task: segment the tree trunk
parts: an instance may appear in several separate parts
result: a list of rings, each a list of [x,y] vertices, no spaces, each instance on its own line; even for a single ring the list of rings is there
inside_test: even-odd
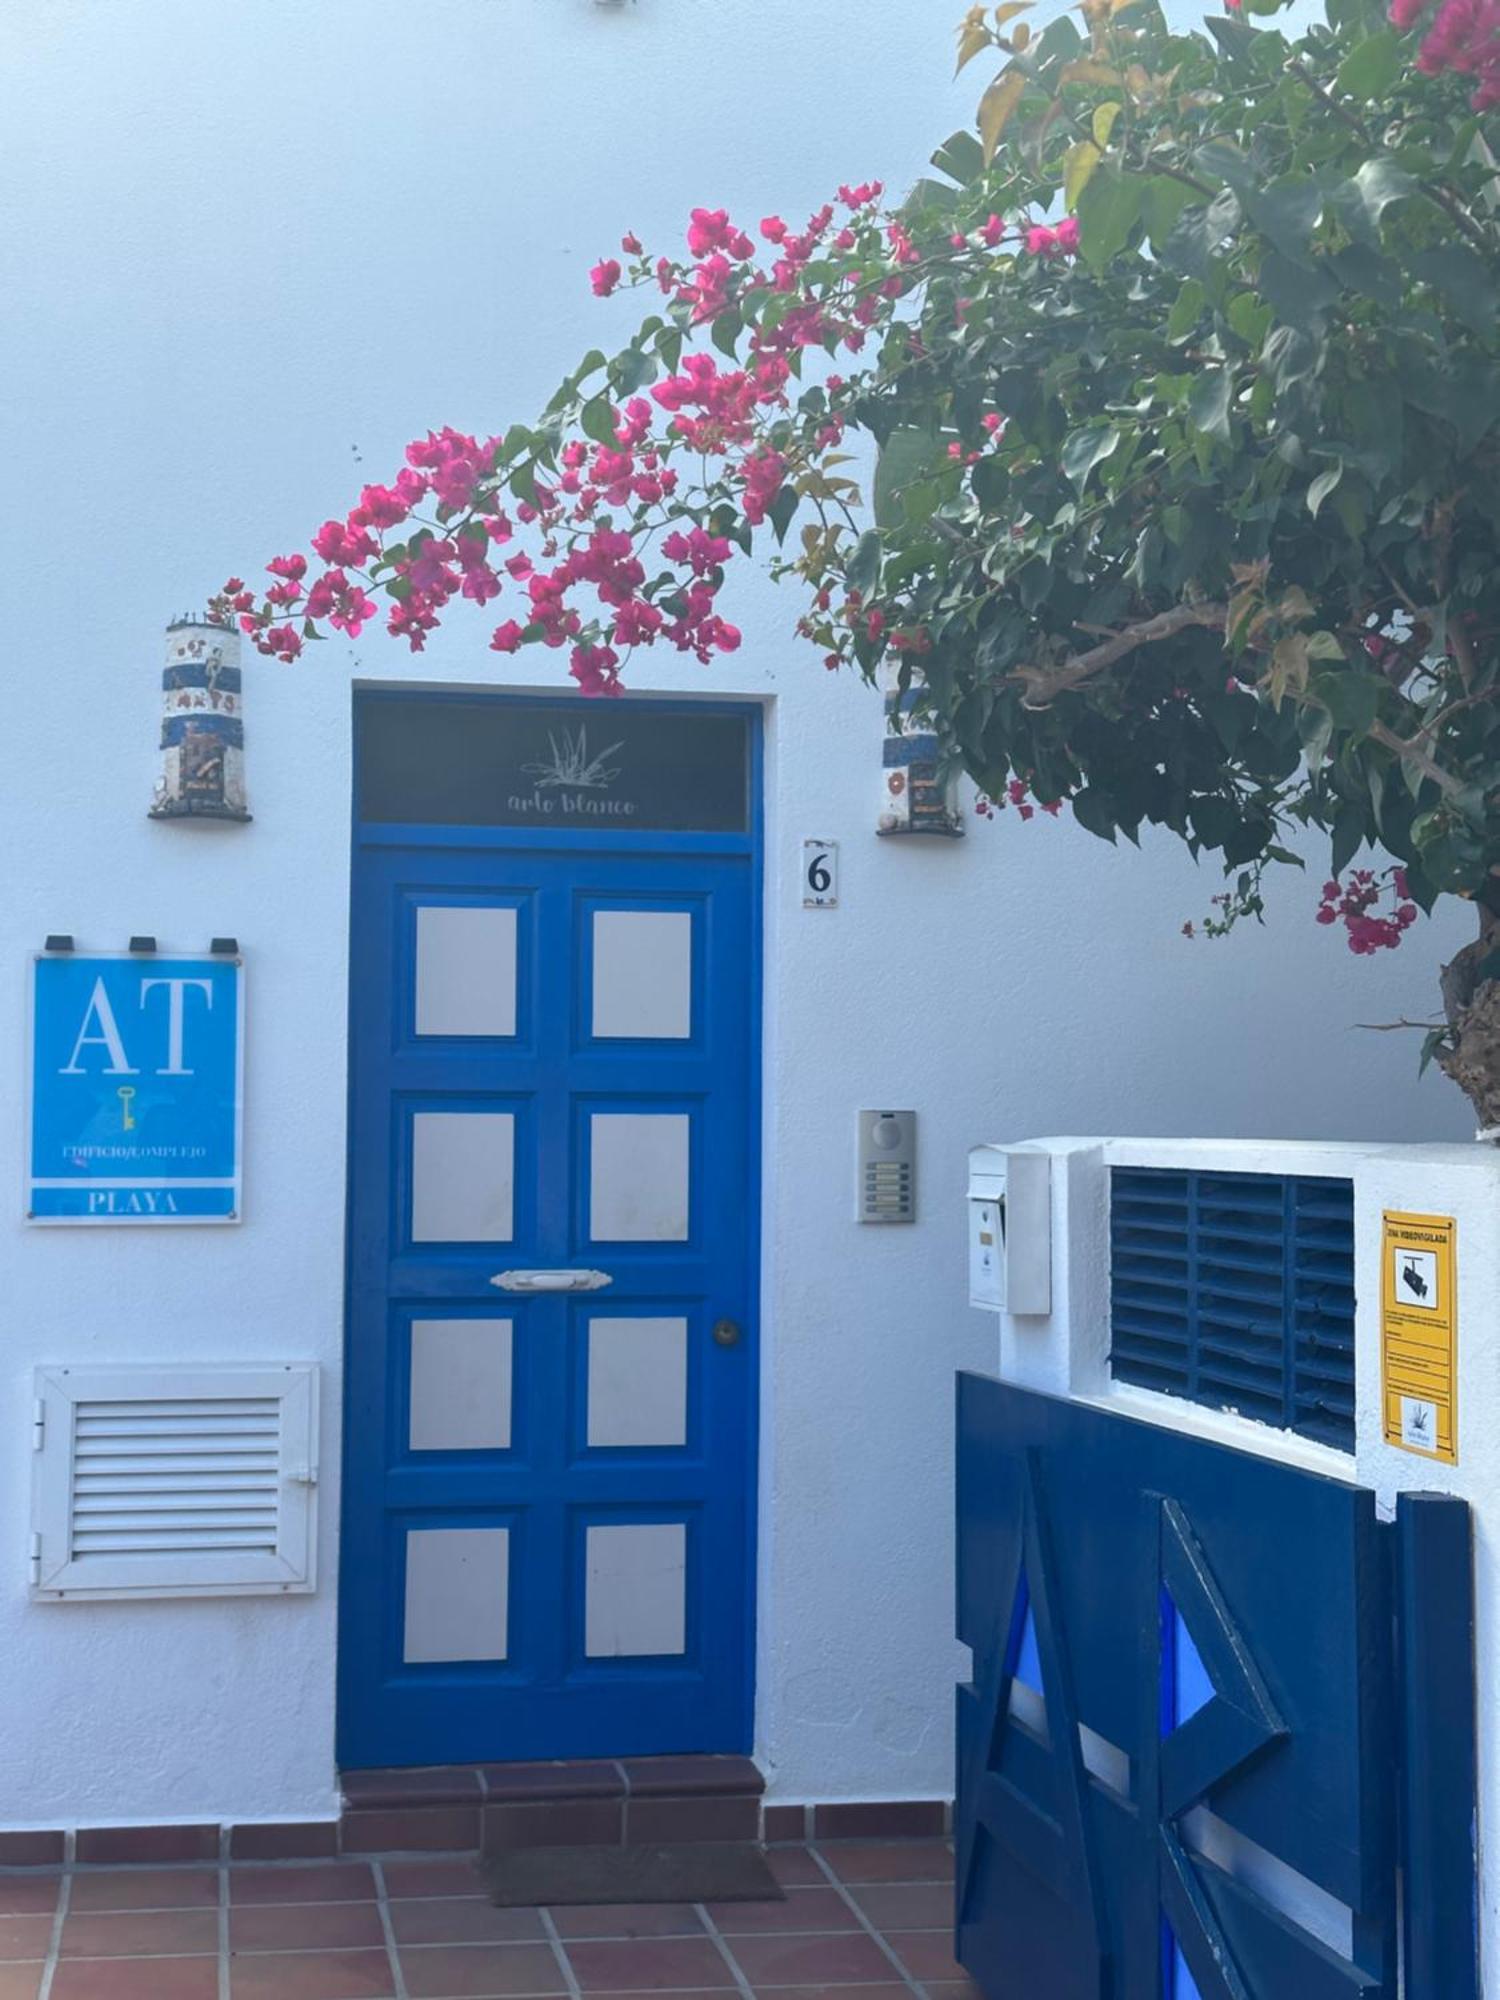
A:
[[[1460,951],[1441,973],[1441,990],[1450,1033],[1448,1047],[1436,1050],[1437,1064],[1466,1095],[1478,1116],[1481,1134],[1500,1137],[1500,978],[1480,976],[1480,966],[1500,948],[1500,916],[1480,907],[1481,935]]]

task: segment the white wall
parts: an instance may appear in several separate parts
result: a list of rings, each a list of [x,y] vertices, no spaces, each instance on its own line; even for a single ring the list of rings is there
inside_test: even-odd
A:
[[[379,636],[247,672],[249,828],[149,824],[163,622],[312,531],[432,423],[490,430],[535,413],[571,359],[631,313],[589,299],[586,269],[627,227],[666,240],[696,201],[803,216],[841,180],[879,173],[898,186],[971,108],[971,78],[951,84],[949,0],[641,0],[610,10],[586,0],[49,1],[0,25],[0,377],[7,401],[6,671],[0,701],[0,1153],[0,1185],[18,1184],[27,956],[51,930],[106,948],[141,930],[184,950],[233,932],[248,952],[249,1041],[247,1218],[240,1229],[26,1231],[15,1199],[0,1221],[0,1822],[314,1815],[331,1810],[338,1369],[341,1335],[350,683],[357,678],[556,683],[556,662],[497,662],[472,616],[417,661]],[[770,699],[764,1489],[759,1746],[781,1797],[933,1795],[949,1783],[951,1372],[991,1359],[992,1331],[963,1305],[963,1155],[973,1139],[1062,1128],[1415,1138],[1463,1133],[1461,1106],[1441,1079],[1417,1082],[1411,1038],[1360,1034],[1352,1024],[1426,1011],[1447,926],[1385,963],[1356,962],[1311,921],[1317,887],[1288,882],[1268,928],[1212,948],[1178,936],[1219,885],[1163,842],[1117,854],[1065,824],[977,823],[964,845],[877,842],[879,703],[791,639],[790,592],[743,591],[744,651],[714,670],[662,666],[637,684]],[[26,1384],[39,1360],[310,1357],[326,1367],[322,1589],[304,1601],[29,1607],[24,1586]],[[914,1230],[861,1230],[851,1221],[853,1110],[876,1100],[920,1109],[922,1219]],[[843,908],[804,914],[796,873],[804,834],[843,841]]]

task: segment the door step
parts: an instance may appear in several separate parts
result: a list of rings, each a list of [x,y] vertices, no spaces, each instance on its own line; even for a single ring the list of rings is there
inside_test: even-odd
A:
[[[455,1851],[598,1845],[677,1845],[762,1839],[763,1777],[751,1759],[737,1756],[671,1756],[650,1758],[351,1771],[340,1774],[344,1804],[340,1846],[345,1854],[408,1850]]]

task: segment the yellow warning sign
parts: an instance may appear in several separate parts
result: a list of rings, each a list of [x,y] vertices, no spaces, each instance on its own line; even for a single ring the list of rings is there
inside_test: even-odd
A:
[[[1382,1399],[1384,1436],[1387,1443],[1451,1463],[1457,1463],[1456,1365],[1457,1361],[1456,1223],[1453,1218],[1384,1211],[1382,1238]]]

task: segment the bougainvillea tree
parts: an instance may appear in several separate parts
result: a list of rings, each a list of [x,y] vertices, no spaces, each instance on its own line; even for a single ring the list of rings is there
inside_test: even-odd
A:
[[[740,642],[718,607],[727,569],[755,551],[802,582],[809,665],[915,675],[945,741],[995,809],[1064,810],[1105,840],[1161,826],[1227,870],[1210,930],[1260,912],[1265,875],[1314,827],[1331,835],[1332,863],[1318,918],[1362,954],[1396,946],[1441,895],[1472,902],[1480,935],[1444,972],[1445,1019],[1427,1043],[1491,1127],[1500,1121],[1500,180],[1486,136],[1500,93],[1500,0],[1329,1],[1329,20],[1292,39],[1273,24],[1274,0],[1244,0],[1194,34],[1173,31],[1151,0],[1094,0],[1032,35],[1022,0],[966,16],[958,56],[994,67],[976,122],[937,150],[933,175],[891,203],[877,182],[847,186],[807,221],[693,209],[684,251],[654,257],[631,235],[592,271],[595,292],[639,286],[655,304],[623,351],[587,353],[539,420],[484,440],[440,430],[410,447],[404,469],[271,568],[263,594],[233,579],[217,602],[267,653],[293,659],[309,639],[379,621],[414,648],[464,600],[486,614],[493,649],[558,648],[585,693],[617,694],[637,648],[672,646],[708,664]],[[870,443],[878,453],[871,492],[852,476]]]

